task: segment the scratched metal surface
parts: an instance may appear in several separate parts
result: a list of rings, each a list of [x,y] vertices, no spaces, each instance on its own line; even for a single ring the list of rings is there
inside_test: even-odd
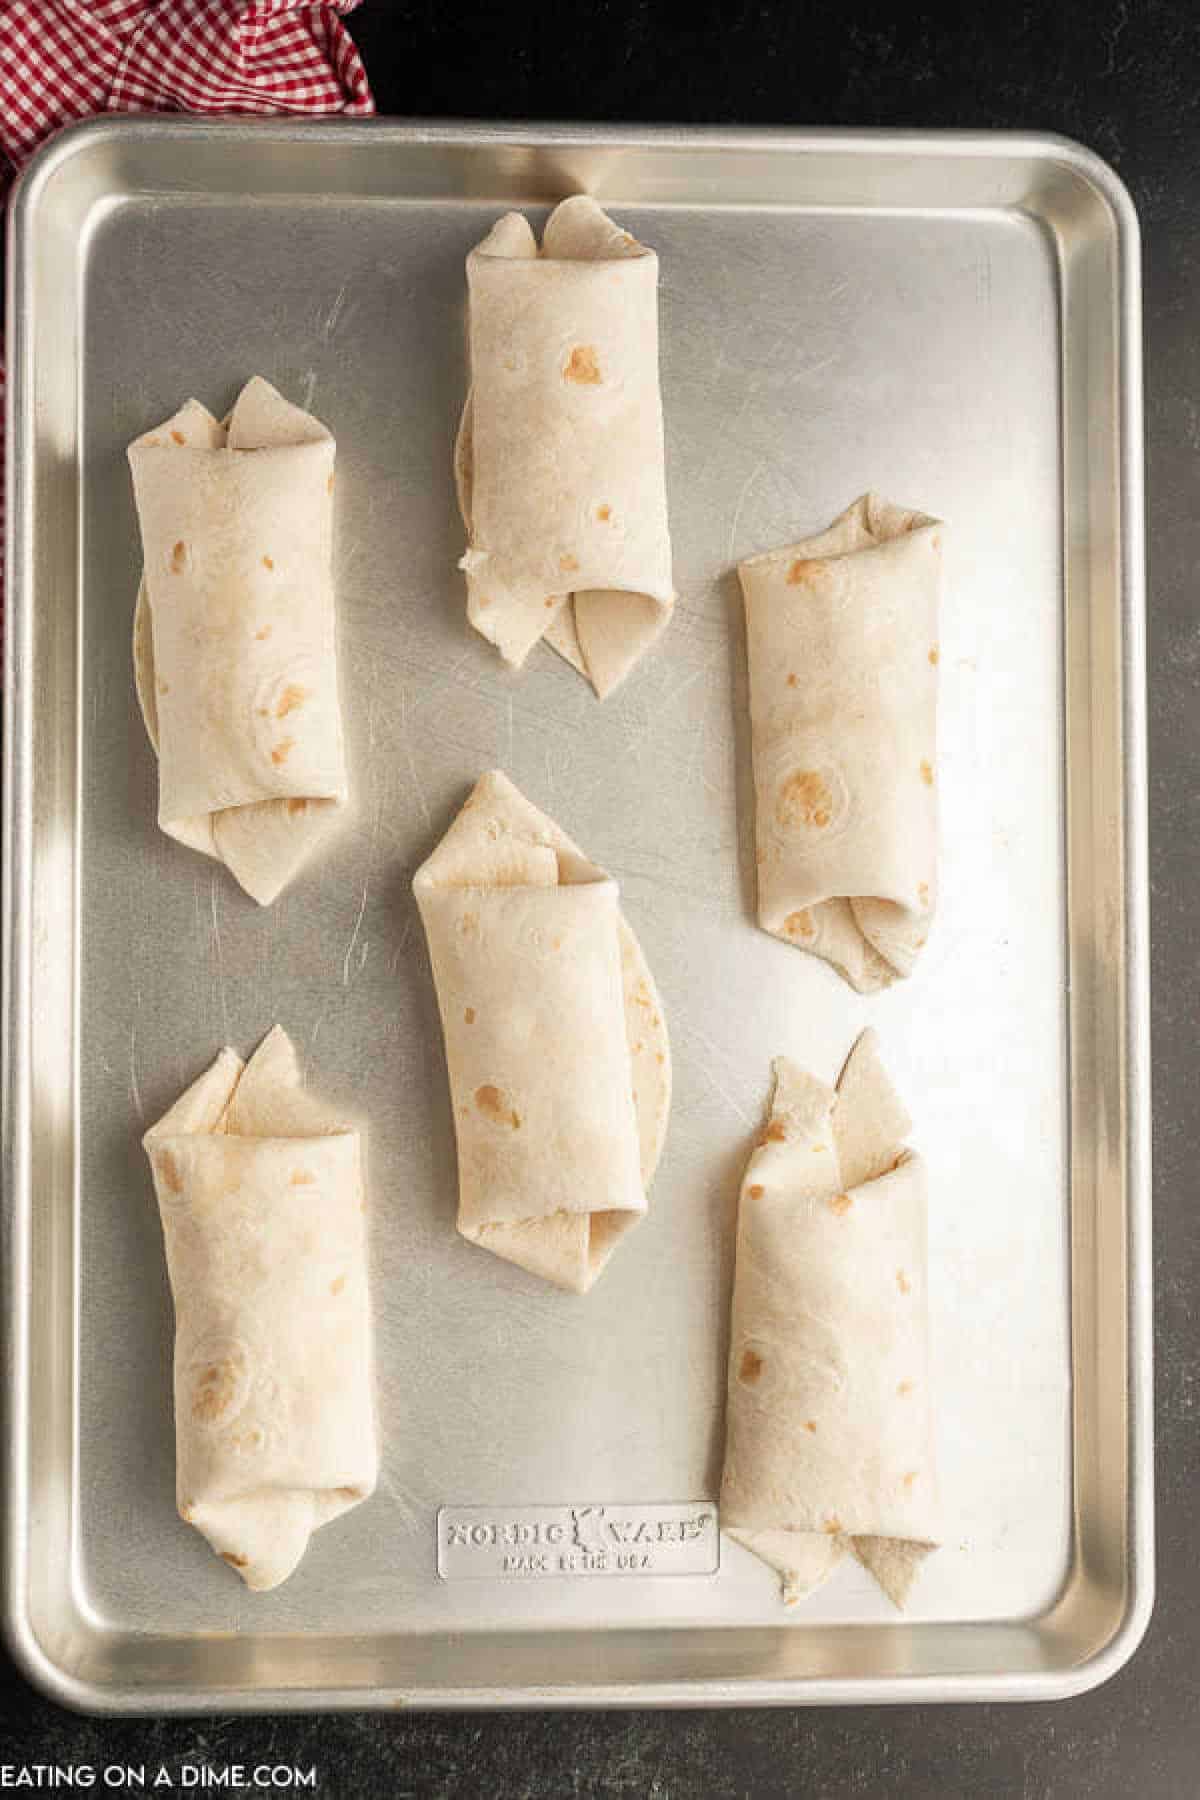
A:
[[[882,143],[877,176],[826,146],[827,193],[797,144],[789,171],[739,172],[727,191],[663,149],[474,147],[480,162],[407,158],[403,133],[266,131],[249,153],[242,130],[155,125],[98,134],[62,175],[82,224],[52,254],[78,258],[77,400],[48,398],[40,440],[75,470],[78,738],[76,836],[53,838],[79,884],[62,943],[78,1070],[47,1048],[34,1064],[74,1123],[75,1172],[54,1257],[75,1256],[68,1388],[76,1435],[52,1466],[70,1489],[68,1580],[46,1616],[61,1633],[68,1613],[110,1643],[77,1673],[123,1705],[363,1703],[395,1685],[422,1699],[421,1647],[536,1639],[589,1628],[558,1666],[575,1693],[615,1678],[620,1644],[719,1625],[698,1680],[746,1674],[734,1640],[759,1645],[749,1671],[833,1698],[1007,1674],[1036,1685],[1054,1652],[1035,1639],[1079,1569],[1073,1466],[1067,954],[1089,921],[1069,913],[1066,882],[1061,241],[985,158],[950,184],[916,168],[904,204]],[[736,1184],[781,1051],[828,1079],[866,1022],[875,1023],[930,1167],[930,1282],[947,1539],[916,1587],[905,1632],[865,1573],[849,1563],[786,1626],[771,1571],[727,1542],[719,1575],[669,1581],[439,1582],[434,1565],[438,1506],[711,1498],[718,1482]],[[252,1597],[174,1515],[170,1298],[140,1133],[227,1042],[245,1054],[276,1020],[294,1035],[311,1082],[369,1122],[372,1267],[384,1471],[374,1499],[316,1537],[298,1573],[277,1593]],[[587,1300],[565,1297],[456,1238],[453,1139],[435,998],[409,881],[480,771],[497,763],[614,875],[664,996],[675,1059],[674,1112],[650,1213]],[[321,416],[338,438],[336,563],[343,692],[356,805],[328,854],[268,911],[155,829],[156,764],[137,715],[128,651],[139,547],[123,447],[191,394],[220,412],[254,371]],[[679,606],[668,636],[605,706],[547,649],[514,676],[466,623],[450,455],[463,389],[463,259],[505,203],[539,206],[585,180],[661,258],[662,377]],[[948,520],[938,767],[943,842],[939,915],[914,979],[872,1002],[754,927],[750,787],[736,559],[817,529],[867,486]],[[1104,1445],[1119,1461],[1130,1445],[1128,1412],[1108,1396]],[[452,1699],[507,1687],[483,1662]],[[141,1676],[134,1645],[161,1645]]]

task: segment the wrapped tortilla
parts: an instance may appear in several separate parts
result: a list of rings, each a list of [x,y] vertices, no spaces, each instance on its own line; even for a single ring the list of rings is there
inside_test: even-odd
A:
[[[558,205],[545,226],[541,250],[525,217],[507,213],[468,257],[470,386],[456,449],[457,488],[470,545],[459,566],[466,570],[469,620],[517,668],[543,636],[591,682],[601,699],[613,690],[667,625],[674,599],[665,489],[663,425],[658,373],[657,256],[615,225],[591,198],[579,194]]]
[[[145,725],[159,758],[159,825],[169,836],[224,863],[245,890],[266,906],[306,862],[348,795],[337,680],[331,539],[334,439],[324,426],[257,377],[246,384],[225,424],[194,400],[128,449],[145,556],[134,626],[135,677]]]
[[[903,1143],[910,1123],[880,1063],[873,1031],[856,1041],[835,1092],[782,1057],[776,1061],[771,1117],[747,1168],[740,1195],[721,1520],[729,1534],[780,1573],[785,1602],[794,1602],[818,1586],[849,1549],[902,1608],[918,1567],[939,1541],[939,1509],[934,1452],[926,1289],[925,1166]]]
[[[371,1495],[377,1476],[376,1430],[371,1385],[363,1172],[359,1134],[303,1090],[293,1045],[277,1025],[246,1065],[228,1048],[143,1138],[153,1171],[176,1314],[174,1378],[178,1508],[252,1590],[270,1589],[286,1579],[302,1559],[313,1531]]]
[[[935,726],[942,526],[932,517],[900,509],[868,493],[822,534],[739,565],[746,611],[756,812],[759,921],[768,932],[825,958],[860,992],[872,992],[911,972],[933,917],[936,882]]]
[[[647,1210],[646,1192],[660,1157],[670,1102],[670,1056],[662,1005],[640,947],[619,909],[618,884],[595,865],[501,773],[485,773],[437,848],[416,873],[414,889],[426,931],[442,1021],[458,1148],[460,1232],[469,1240],[563,1288],[584,1294],[596,1280],[620,1238]]]

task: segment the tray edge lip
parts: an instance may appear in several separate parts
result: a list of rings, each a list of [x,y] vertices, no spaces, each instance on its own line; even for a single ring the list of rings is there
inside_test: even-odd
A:
[[[283,115],[202,116],[180,113],[103,113],[66,124],[44,141],[19,171],[10,199],[10,228],[20,231],[39,190],[59,166],[95,142],[170,138],[222,140],[254,135],[295,143],[310,138],[328,144],[345,137],[391,139],[402,145],[514,144],[729,150],[750,149],[796,154],[820,149],[853,155],[877,154],[895,146],[929,158],[956,153],[982,161],[1016,155],[1069,167],[1108,200],[1121,230],[1139,238],[1137,210],[1128,187],[1111,163],[1083,142],[1063,133],[1013,128],[907,127],[774,124],[540,121],[477,119],[463,116],[377,115],[369,119]]]
[[[1135,204],[1125,183],[1105,160],[1077,145],[1079,169],[1112,207],[1116,229],[1116,307],[1120,325],[1118,356],[1122,536],[1119,567],[1122,676],[1124,898],[1123,981],[1126,1120],[1125,1173],[1128,1347],[1126,1359],[1129,1409],[1128,1592],[1122,1620],[1108,1648],[1109,1666],[1089,1686],[1097,1685],[1133,1658],[1150,1624],[1156,1600],[1156,1569],[1153,1287],[1153,1050],[1150,971],[1149,793],[1144,361],[1141,228]]]
[[[954,1676],[831,1678],[816,1681],[707,1679],[694,1682],[585,1684],[569,1687],[432,1688],[427,1690],[374,1687],[267,1689],[182,1689],[167,1694],[128,1684],[108,1686],[70,1674],[38,1645],[25,1616],[6,1606],[3,1622],[5,1644],[19,1672],[39,1694],[73,1713],[94,1718],[154,1716],[285,1715],[304,1712],[387,1711],[420,1713],[540,1710],[673,1710],[838,1707],[890,1705],[1039,1704],[1074,1699],[1099,1687],[1119,1673],[1138,1648],[1151,1615],[1148,1605],[1099,1652],[1068,1669],[1052,1672]]]
[[[59,1672],[51,1661],[44,1668],[24,1603],[25,1549],[22,1528],[28,1519],[26,1397],[28,1386],[28,1109],[28,1020],[13,996],[27,993],[32,930],[27,908],[19,915],[17,897],[28,898],[29,756],[31,700],[27,681],[17,679],[18,643],[27,649],[32,613],[22,599],[26,583],[21,529],[28,504],[18,458],[18,411],[24,406],[29,329],[17,299],[25,269],[15,192],[6,220],[5,327],[10,351],[4,393],[4,447],[5,549],[3,579],[2,811],[0,869],[2,952],[0,959],[0,1218],[2,1321],[0,1325],[0,1437],[4,1451],[0,1475],[3,1515],[0,1521],[0,1584],[3,1590],[0,1629],[18,1667],[40,1690],[56,1698]]]

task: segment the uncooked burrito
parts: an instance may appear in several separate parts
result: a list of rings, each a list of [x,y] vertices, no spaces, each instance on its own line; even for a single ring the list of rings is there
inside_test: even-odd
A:
[[[224,424],[194,399],[128,449],[145,557],[134,627],[135,678],[145,724],[159,759],[159,825],[170,837],[223,863],[252,898],[269,905],[308,859],[348,795],[337,677],[331,539],[335,443],[326,427],[257,376],[247,383]]]
[[[143,1138],[152,1167],[175,1306],[174,1386],[178,1509],[251,1589],[271,1589],[289,1577],[304,1555],[313,1531],[368,1498],[377,1482],[377,1444],[371,1380],[363,1167],[359,1133],[303,1089],[293,1045],[276,1026],[246,1065],[228,1048]]]
[[[497,770],[483,775],[439,845],[415,875],[414,889],[426,931],[442,1021],[458,1149],[460,1232],[471,1241],[567,1290],[587,1292],[624,1234],[646,1213],[646,1193],[661,1153],[670,1102],[670,1055],[662,1003],[637,940],[620,912],[618,886]]]
[[[937,808],[935,791],[938,618],[943,529],[938,520],[865,494],[823,533],[739,565],[746,614],[754,775],[759,922],[769,933],[829,960],[859,992],[872,992],[911,972],[933,919],[936,889]]]
[[[940,1530],[927,1321],[925,1168],[919,1156],[904,1146],[910,1123],[879,1060],[874,1034],[867,1030],[854,1045],[835,1092],[784,1058],[777,1059],[770,1119],[747,1167],[740,1194],[721,1518],[730,1535],[779,1572],[785,1601],[795,1602],[821,1583],[849,1549],[898,1607],[903,1606],[920,1563],[937,1545]]]
[[[658,363],[657,256],[620,227],[588,196],[577,195],[559,204],[546,224],[540,249],[528,221],[520,213],[507,213],[468,257],[470,387],[455,458],[459,497],[470,544],[460,566],[466,571],[469,621],[517,668],[543,636],[589,680],[601,698],[611,692],[666,627],[674,601],[665,486],[663,426]]]

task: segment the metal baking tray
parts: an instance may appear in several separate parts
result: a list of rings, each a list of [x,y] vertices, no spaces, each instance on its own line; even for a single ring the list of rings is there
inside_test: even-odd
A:
[[[1151,1610],[1152,1568],[1142,493],[1138,227],[1127,194],[1103,163],[1068,141],[1031,137],[104,119],[58,136],[24,175],[12,212],[4,946],[8,1631],[27,1673],[65,1703],[100,1710],[867,1701],[1065,1696],[1100,1681],[1133,1652]],[[782,1610],[773,1573],[730,1542],[678,1573],[526,1579],[492,1568],[455,1580],[453,1519],[566,1517],[577,1502],[668,1517],[717,1493],[736,1184],[779,1051],[828,1078],[865,1021],[875,1022],[931,1170],[932,1320],[948,1535],[902,1617],[849,1565],[803,1608]],[[373,1274],[384,1465],[377,1496],[316,1538],[296,1577],[272,1595],[250,1596],[174,1514],[170,1300],[140,1132],[227,1041],[247,1051],[277,1019],[297,1037],[312,1083],[369,1115]],[[480,771],[496,763],[614,874],[666,1000],[677,1068],[673,1120],[649,1215],[585,1302],[551,1290],[455,1237],[455,1157],[434,992],[408,883]],[[266,912],[155,828],[155,763],[135,708],[128,640],[140,553],[123,447],[192,393],[220,411],[255,370],[317,412],[338,436],[337,585],[356,813],[329,855]],[[586,187],[659,252],[668,471],[680,604],[667,638],[605,706],[548,649],[515,678],[466,623],[450,453],[464,386],[464,256],[502,208],[540,209]],[[941,911],[915,978],[872,1002],[753,926],[752,829],[737,558],[819,528],[868,486],[948,520],[940,709]]]

